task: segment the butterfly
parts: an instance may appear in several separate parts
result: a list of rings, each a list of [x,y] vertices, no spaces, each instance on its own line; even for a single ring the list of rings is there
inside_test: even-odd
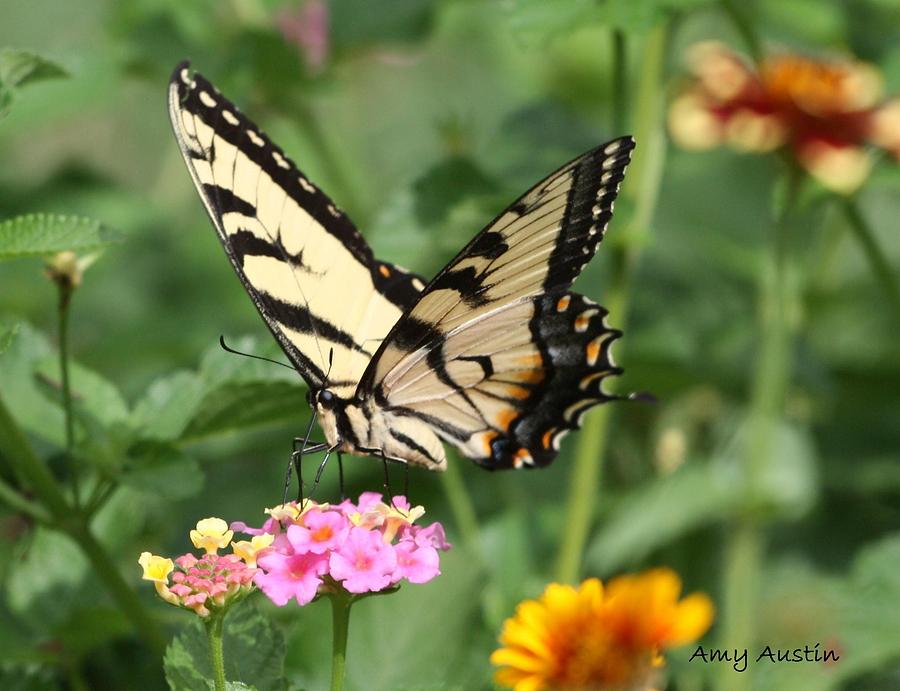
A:
[[[176,68],[169,84],[169,112],[176,137],[189,171],[231,263],[266,324],[309,389],[308,399],[326,439],[321,449],[393,460],[437,470],[446,468],[445,442],[487,469],[545,467],[556,457],[564,434],[579,427],[583,414],[591,407],[619,397],[603,391],[603,380],[622,371],[613,362],[609,347],[622,333],[605,324],[606,310],[586,297],[567,290],[597,249],[612,216],[614,203],[635,143],[631,137],[618,138],[580,155],[536,184],[479,232],[429,283],[391,263],[378,260],[351,221],[250,119],[186,62]]]

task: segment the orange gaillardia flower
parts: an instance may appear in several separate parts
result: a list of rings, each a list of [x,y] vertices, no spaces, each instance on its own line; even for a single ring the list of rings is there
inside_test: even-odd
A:
[[[658,680],[663,650],[694,641],[705,633],[712,621],[713,605],[705,594],[693,594],[679,601],[681,581],[671,569],[662,568],[614,579],[604,588],[598,579],[589,579],[577,587],[551,583],[540,598],[519,603],[515,616],[506,621],[500,639],[503,646],[492,654],[490,662],[500,667],[495,676],[497,684],[520,691],[588,689],[609,690],[652,688]]]
[[[695,79],[672,103],[669,114],[669,127],[675,141],[684,148],[707,149],[726,143],[741,151],[764,153],[787,145],[800,164],[823,185],[836,192],[850,193],[860,186],[871,169],[871,158],[866,148],[872,144],[900,157],[900,99],[883,102],[881,78],[873,66],[855,60],[821,61],[790,54],[771,55],[765,58],[756,71],[739,56],[720,43],[708,42],[695,45],[688,53],[689,68]]]

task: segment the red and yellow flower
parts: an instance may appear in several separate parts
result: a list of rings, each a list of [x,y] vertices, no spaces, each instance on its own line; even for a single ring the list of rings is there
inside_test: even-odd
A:
[[[706,149],[725,144],[745,152],[766,152],[787,146],[800,165],[825,186],[837,192],[850,193],[862,184],[871,169],[870,146],[879,147],[900,158],[900,100],[882,101],[882,85],[880,75],[872,65],[851,59],[824,61],[786,53],[766,56],[756,70],[724,45],[715,41],[695,45],[689,52],[688,65],[694,79],[672,103],[669,114],[669,127],[675,141],[684,148]]]
[[[514,616],[506,621],[500,639],[502,647],[493,653],[490,661],[500,668],[494,677],[498,684],[519,691],[538,691],[544,689],[649,689],[658,681],[663,650],[696,640],[710,627],[714,607],[706,595],[697,593],[680,600],[681,583],[679,577],[669,569],[655,569],[640,574],[624,576],[611,580],[605,588],[598,579],[589,579],[577,587],[551,583],[538,600],[526,600],[519,605]]]

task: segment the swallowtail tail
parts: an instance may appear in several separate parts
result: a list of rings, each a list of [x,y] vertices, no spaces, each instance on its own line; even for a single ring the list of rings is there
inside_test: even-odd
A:
[[[622,372],[611,359],[610,345],[622,333],[605,325],[605,309],[568,289],[595,252],[605,232],[635,142],[629,137],[618,138],[576,157],[538,183],[494,219],[429,283],[397,266],[376,259],[357,229],[332,200],[305,177],[292,160],[210,83],[183,63],[176,68],[169,86],[170,117],[183,157],[230,261],[265,322],[309,388],[309,398],[330,450],[358,455],[375,455],[440,471],[447,465],[443,443],[453,444],[462,454],[491,469],[546,466],[556,457],[563,435],[579,426],[585,410],[614,398],[600,387],[605,378]]]

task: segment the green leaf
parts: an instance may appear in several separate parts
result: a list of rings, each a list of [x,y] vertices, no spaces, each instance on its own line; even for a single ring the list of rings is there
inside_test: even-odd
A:
[[[472,196],[492,194],[498,189],[498,185],[479,168],[471,159],[461,156],[453,156],[437,163],[412,184],[415,195],[415,211],[420,223],[425,225],[442,223],[446,218],[451,208],[458,203]]]
[[[262,425],[280,422],[300,421],[308,409],[304,390],[295,383],[275,382],[255,382],[257,383],[227,384],[216,388],[206,393],[182,436],[186,439],[194,439]]]
[[[226,678],[233,682],[241,682],[261,691],[283,691],[288,687],[283,672],[285,648],[283,635],[268,619],[264,618],[250,602],[243,602],[227,613],[224,625],[224,654]],[[170,688],[174,691],[191,691],[204,687],[212,677],[206,632],[200,620],[195,617],[186,628],[170,644],[164,657],[164,669]]]
[[[101,375],[75,362],[69,363],[71,393],[74,406],[82,408],[106,426],[125,422],[129,419],[130,413],[127,403],[115,384],[106,379]],[[62,388],[59,357],[48,357],[37,362],[35,372],[39,377],[43,377],[57,396],[58,403],[62,403]]]
[[[0,52],[0,81],[8,87],[16,87],[37,81],[58,78],[62,78],[70,76],[66,70],[54,62],[30,52],[12,48],[2,48]]]
[[[0,357],[0,382],[2,382],[2,394],[17,422],[30,433],[59,446],[64,445],[64,422],[62,412],[58,405],[47,397],[38,385],[38,381],[34,374],[37,362],[49,356],[52,351],[46,338],[27,323],[22,323],[18,335]]]
[[[33,533],[23,555],[11,565],[6,584],[6,601],[11,611],[32,625],[35,631],[47,632],[49,628],[61,624],[79,603],[79,595],[90,567],[76,544],[63,534],[38,527]]]
[[[199,407],[205,393],[204,383],[198,375],[188,371],[181,371],[154,382],[135,405],[131,419],[131,424],[139,438],[166,441],[178,439]]]
[[[123,484],[141,492],[169,500],[177,500],[194,496],[202,489],[204,482],[204,475],[196,460],[172,445],[150,441],[140,443],[128,451],[129,463],[120,479]]]
[[[698,462],[689,462],[670,475],[659,477],[631,492],[618,504],[589,545],[586,556],[590,569],[601,575],[609,574],[641,558],[654,549],[697,527],[714,521],[730,514],[735,507],[740,496],[740,489],[719,466]]]
[[[81,252],[97,249],[122,240],[123,235],[104,226],[98,221],[82,217],[48,214],[28,214],[0,222],[0,260],[31,256],[51,254],[62,251],[74,251]]]
[[[442,576],[424,585],[405,585],[395,594],[368,598],[353,605],[351,616],[347,656],[347,689],[368,689],[479,688],[488,672],[473,669],[469,651],[478,650],[485,665],[492,636],[480,641],[475,631],[480,617],[480,599],[473,596],[483,584],[485,576],[474,557],[463,549],[457,548],[441,556]],[[322,688],[323,684],[308,683],[311,688]],[[410,654],[397,655],[396,651],[410,651]]]

